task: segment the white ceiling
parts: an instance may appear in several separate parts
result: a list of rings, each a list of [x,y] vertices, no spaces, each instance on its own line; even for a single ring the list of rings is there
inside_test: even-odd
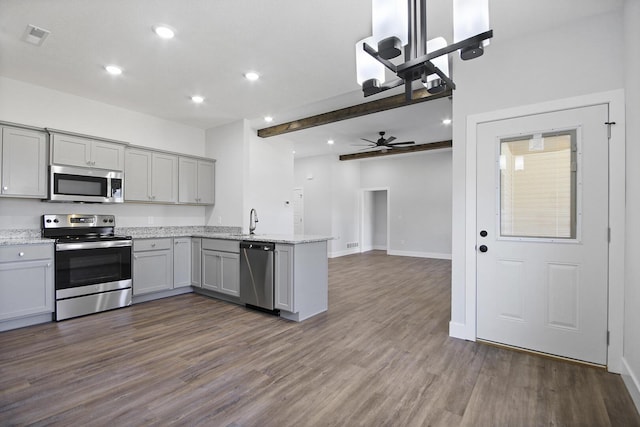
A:
[[[355,81],[354,46],[356,41],[370,34],[370,0],[270,0],[0,0],[0,75],[205,129],[245,118],[256,128],[266,126],[261,118],[266,115],[275,116],[274,124],[367,101],[363,98]],[[326,152],[326,135],[334,132],[337,143],[332,150],[337,152],[343,139],[374,138],[379,130],[385,130],[402,140],[431,141],[440,139],[440,118],[450,114],[450,101],[444,100],[408,108],[342,122],[334,126],[287,134],[299,153]],[[490,14],[496,40],[547,29],[621,7],[623,0],[544,0],[530,1],[490,0]],[[441,35],[451,41],[451,0],[428,0],[429,38]],[[28,23],[50,30],[51,34],[39,48],[20,40]],[[162,41],[151,30],[159,22],[176,28],[176,38]],[[109,76],[102,67],[109,63],[119,64],[125,71],[120,77]],[[242,74],[250,70],[258,71],[262,77],[258,82],[247,82]],[[195,105],[189,99],[194,93],[206,97],[204,104]]]

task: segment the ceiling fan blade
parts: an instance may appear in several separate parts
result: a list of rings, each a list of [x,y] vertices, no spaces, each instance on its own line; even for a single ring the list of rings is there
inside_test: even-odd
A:
[[[354,146],[367,147],[372,147],[372,145],[370,144],[350,144],[350,146]]]
[[[391,136],[383,142],[385,143],[383,144],[388,145],[388,143],[395,140],[397,138],[393,136]]]
[[[362,140],[369,142],[373,144],[377,144],[375,143],[377,142],[373,141],[363,138],[359,138]]]
[[[388,146],[395,146],[408,145],[415,144],[415,142],[413,141],[408,141],[404,142],[399,142],[391,144],[385,144]]]

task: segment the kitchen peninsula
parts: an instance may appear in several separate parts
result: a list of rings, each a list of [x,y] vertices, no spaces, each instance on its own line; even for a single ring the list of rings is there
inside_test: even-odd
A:
[[[239,303],[239,279],[238,275],[240,255],[239,245],[241,241],[275,243],[274,279],[274,308],[280,310],[280,316],[293,321],[301,321],[328,310],[328,276],[327,243],[330,237],[311,235],[243,234],[236,228],[224,229],[220,227],[135,227],[118,229],[119,233],[132,236],[134,240],[134,258],[136,257],[136,248],[144,242],[157,241],[157,248],[167,247],[167,239],[173,239],[174,257],[181,244],[183,251],[190,242],[191,275],[190,286],[195,292]],[[136,296],[136,260],[134,259],[134,303],[148,298],[143,295]],[[173,277],[181,276],[174,268]],[[174,284],[181,281],[174,279]]]

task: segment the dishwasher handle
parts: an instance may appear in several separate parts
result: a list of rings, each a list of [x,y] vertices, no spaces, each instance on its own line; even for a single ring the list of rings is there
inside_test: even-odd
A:
[[[240,249],[248,249],[266,251],[275,251],[275,243],[264,242],[246,241],[240,241]]]

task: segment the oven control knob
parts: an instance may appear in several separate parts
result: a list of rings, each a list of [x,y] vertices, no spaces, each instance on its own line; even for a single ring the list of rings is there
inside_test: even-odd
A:
[[[104,220],[103,218],[103,222],[106,223],[109,221],[105,218]]]
[[[58,219],[54,219],[53,222],[55,223],[59,223],[59,220]]]
[[[113,219],[109,219],[108,223],[109,221],[109,223],[113,223]]]
[[[47,223],[51,223],[52,222],[51,219],[47,219],[46,222]]]

